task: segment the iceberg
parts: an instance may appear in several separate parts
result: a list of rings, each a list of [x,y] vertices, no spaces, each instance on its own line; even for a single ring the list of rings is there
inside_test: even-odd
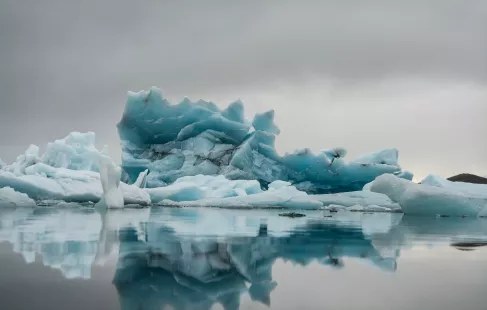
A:
[[[390,174],[384,174],[375,179],[369,188],[373,192],[385,194],[393,201],[398,203],[405,214],[410,215],[476,216],[482,216],[487,213],[487,192],[482,192],[479,188],[477,184],[456,184],[435,176],[427,178],[425,184],[417,184]]]
[[[95,137],[93,132],[83,133],[75,132],[70,134],[64,139],[57,140],[53,143],[49,143],[45,153],[40,157],[38,146],[31,145],[26,152],[18,157],[13,164],[4,166],[0,171],[0,188],[9,187],[17,192],[25,194],[32,199],[37,201],[46,200],[52,200],[83,203],[88,202],[98,203],[103,195],[103,190],[100,175],[100,158],[108,158],[104,151],[99,151],[94,147]],[[120,188],[123,194],[125,204],[135,204],[146,205],[150,204],[150,195],[139,186],[120,183]]]
[[[163,97],[160,90],[154,87],[148,91],[129,92],[123,116],[117,126],[121,141],[122,155],[123,180],[128,183],[135,182],[140,173],[148,168],[147,187],[154,188],[168,185],[185,176],[206,175],[222,175],[231,180],[257,180],[265,190],[270,183],[278,180],[287,181],[300,190],[317,194],[332,193],[359,190],[378,176],[385,173],[396,174],[406,178],[412,178],[412,174],[403,172],[398,163],[398,150],[388,149],[360,157],[354,161],[345,162],[346,149],[340,148],[321,151],[315,154],[308,148],[280,156],[274,146],[276,137],[280,132],[279,128],[274,122],[274,110],[255,115],[251,122],[245,119],[243,103],[239,101],[232,102],[226,109],[221,110],[214,103],[203,101],[192,102],[186,98],[178,104],[173,105]]]

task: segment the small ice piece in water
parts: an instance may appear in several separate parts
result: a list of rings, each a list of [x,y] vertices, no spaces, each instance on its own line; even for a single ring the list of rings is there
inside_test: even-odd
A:
[[[350,207],[346,210],[353,212],[364,212],[365,210],[365,208],[363,206],[359,205],[355,205]]]
[[[124,208],[124,197],[120,186],[121,168],[117,165],[107,156],[101,155],[99,160],[100,174],[100,178],[103,191],[103,195],[101,200],[96,204],[97,207],[106,208]]]
[[[347,207],[340,205],[334,204],[330,204],[330,205],[323,207],[323,209],[328,211],[333,212],[343,211],[347,210]]]

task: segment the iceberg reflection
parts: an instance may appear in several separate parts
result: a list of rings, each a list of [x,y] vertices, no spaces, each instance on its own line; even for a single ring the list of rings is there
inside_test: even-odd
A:
[[[45,265],[60,270],[66,278],[90,278],[93,264],[103,264],[112,259],[117,262],[113,282],[119,293],[120,303],[123,309],[162,309],[168,304],[174,309],[209,309],[218,302],[225,309],[239,309],[241,295],[246,294],[253,300],[267,305],[271,304],[271,293],[278,284],[273,277],[273,265],[279,260],[305,266],[313,262],[336,268],[346,268],[348,258],[365,261],[385,271],[395,271],[401,248],[408,247],[419,243],[457,245],[462,242],[481,244],[487,241],[487,219],[435,219],[404,217],[400,214],[362,214],[340,213],[324,218],[322,211],[306,211],[306,217],[294,219],[278,217],[279,210],[233,210],[178,208],[163,208],[96,211],[91,208],[78,208],[0,209],[0,241],[9,241],[13,246],[14,251],[22,254],[27,263],[34,261],[37,253]]]

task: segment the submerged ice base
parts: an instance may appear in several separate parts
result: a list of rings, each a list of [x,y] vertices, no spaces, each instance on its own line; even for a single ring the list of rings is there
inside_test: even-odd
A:
[[[278,154],[274,146],[275,139],[280,131],[274,120],[274,111],[256,114],[252,122],[245,120],[243,102],[235,101],[222,111],[213,103],[204,101],[192,102],[187,98],[177,105],[171,105],[158,88],[151,88],[151,90],[134,93],[130,92],[122,119],[118,125],[118,129],[122,145],[122,164],[127,182],[134,182],[140,173],[146,169],[150,171],[147,180],[148,187],[159,187],[171,184],[181,177],[199,175],[223,175],[229,179],[257,180],[264,189],[275,180],[289,181],[298,189],[311,193],[329,193],[359,190],[367,183],[384,173],[393,173],[406,178],[412,178],[411,173],[403,173],[397,161],[398,153],[396,149],[389,149],[363,156],[353,161],[345,162],[343,158],[347,152],[340,147],[313,154],[308,148],[282,156]]]

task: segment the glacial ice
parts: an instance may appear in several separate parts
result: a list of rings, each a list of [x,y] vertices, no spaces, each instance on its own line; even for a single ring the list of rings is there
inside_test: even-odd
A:
[[[392,212],[400,212],[401,209],[398,203],[393,201],[387,196],[383,194],[367,191],[357,191],[353,192],[348,192],[333,194],[315,195],[311,195],[314,199],[318,200],[325,206],[334,205],[338,205],[347,208],[357,205],[365,207],[372,206],[379,206],[388,209]]]
[[[477,185],[465,183],[458,185],[438,177],[429,177],[425,183],[440,185],[442,187],[423,184],[417,184],[390,174],[384,174],[375,179],[369,188],[373,192],[385,194],[393,201],[398,203],[405,214],[418,215],[470,216],[481,216],[486,212],[487,206],[487,192],[482,194]]]
[[[282,155],[275,150],[275,140],[280,131],[274,120],[274,110],[256,114],[251,122],[245,119],[243,103],[237,100],[221,111],[214,103],[204,101],[192,102],[186,98],[178,105],[171,105],[156,87],[148,91],[129,94],[124,113],[118,127],[122,148],[122,170],[108,157],[106,149],[99,151],[95,146],[95,133],[72,132],[66,137],[48,144],[42,156],[38,146],[32,145],[9,166],[0,161],[0,204],[14,206],[32,206],[34,201],[50,200],[85,203],[90,202],[109,208],[120,208],[128,204],[147,205],[151,204],[183,206],[241,208],[263,208],[270,207],[307,209],[344,210],[362,212],[403,212],[407,214],[469,216],[487,216],[487,185],[482,185],[448,181],[431,174],[419,184],[411,182],[413,175],[398,165],[398,151],[392,148],[361,156],[352,161],[345,162],[346,149],[340,147],[313,152],[306,148]]]
[[[25,153],[19,156],[13,164],[4,166],[0,171],[0,188],[9,187],[20,193],[26,194],[32,199],[37,201],[44,200],[57,200],[69,202],[97,202],[101,199],[103,192],[101,184],[99,169],[99,157],[106,157],[105,151],[97,151],[94,145],[94,133],[89,132],[84,134],[76,132],[70,134],[65,139],[61,139],[49,144],[44,155],[40,156],[38,147],[32,144]],[[137,204],[146,205],[150,204],[150,197],[148,193],[139,187],[120,182],[120,187],[126,204]]]
[[[140,172],[134,184],[130,185],[120,181],[118,169],[111,159],[106,155],[106,151],[99,152],[94,146],[94,133],[72,133],[65,138],[49,144],[47,154],[40,156],[38,146],[32,146],[12,164],[0,170],[0,187],[7,186],[20,193],[26,194],[32,199],[39,201],[53,200],[71,202],[92,202],[104,207],[112,208],[121,207],[120,191],[122,192],[124,204],[136,204],[143,205],[154,204],[219,207],[277,207],[286,208],[317,209],[332,203],[348,206],[359,204],[365,207],[369,205],[377,205],[396,211],[398,206],[384,195],[370,192],[355,192],[326,195],[310,195],[299,189],[289,181],[277,180],[267,184],[267,190],[262,189],[262,184],[254,179],[229,179],[223,175],[199,175],[178,177],[173,183],[166,186],[154,188],[145,188],[151,173],[148,168]],[[323,150],[324,158],[337,161],[347,152],[343,149]],[[269,120],[273,114],[271,113],[259,120],[260,128],[276,131]],[[234,104],[226,114],[238,120],[239,104]],[[308,149],[291,155],[308,154]]]
[[[94,206],[102,208],[124,208],[124,196],[122,191],[120,187],[121,168],[117,165],[107,156],[100,156],[99,161],[100,178],[103,192],[102,199]],[[136,187],[140,188],[139,186]]]
[[[141,188],[145,188],[147,184],[147,181],[148,169],[147,169],[140,173],[137,179],[134,183],[133,185],[138,187]]]
[[[36,205],[34,200],[31,199],[25,194],[17,192],[13,189],[9,187],[2,187],[4,188],[0,188],[0,208],[3,207],[32,207]]]
[[[106,155],[106,148],[100,151],[95,147],[95,132],[89,132],[83,133],[77,132],[72,132],[66,137],[47,144],[46,150],[41,158],[41,162],[53,167],[76,170],[99,171],[99,157],[102,155]]]
[[[192,102],[186,98],[180,104],[172,105],[162,95],[160,90],[154,87],[149,90],[137,93],[129,92],[124,114],[118,126],[122,147],[122,164],[125,182],[134,182],[141,171],[148,169],[147,186],[154,188],[174,183],[179,177],[199,175],[222,175],[230,179],[257,180],[264,189],[275,180],[289,181],[298,189],[311,193],[329,193],[358,190],[381,174],[388,173],[402,174],[402,170],[397,162],[398,153],[396,149],[388,149],[364,156],[347,163],[343,159],[347,151],[342,148],[322,151],[317,154],[312,153],[308,148],[282,156],[278,154],[274,146],[275,139],[280,131],[274,120],[274,110],[255,115],[251,123],[244,118],[244,108],[241,101],[234,102],[222,111],[213,103],[204,101]],[[409,178],[410,173],[404,175]]]
[[[454,191],[463,193],[467,195],[479,196],[483,196],[487,197],[487,184],[476,184],[461,182],[453,182],[442,178],[436,175],[431,174],[424,178],[421,182],[421,184],[428,185]]]

